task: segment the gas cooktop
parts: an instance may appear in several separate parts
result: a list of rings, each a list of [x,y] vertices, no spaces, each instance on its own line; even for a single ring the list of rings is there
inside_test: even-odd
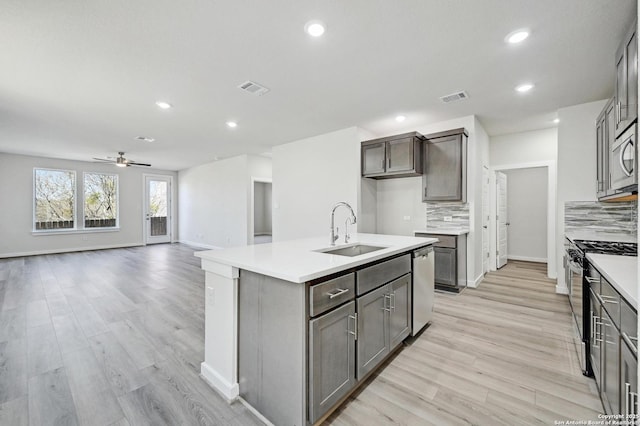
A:
[[[606,254],[630,256],[637,256],[638,249],[637,248],[637,243],[612,242],[602,241],[575,240],[574,242],[576,247],[583,253],[591,253]]]

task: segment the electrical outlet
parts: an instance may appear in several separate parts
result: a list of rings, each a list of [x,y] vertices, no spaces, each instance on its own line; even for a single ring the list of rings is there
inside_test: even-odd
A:
[[[403,220],[406,221],[410,221],[411,219],[411,217],[407,215],[405,215],[404,217],[403,215]]]
[[[447,222],[452,222],[452,216],[444,216],[444,221]]]

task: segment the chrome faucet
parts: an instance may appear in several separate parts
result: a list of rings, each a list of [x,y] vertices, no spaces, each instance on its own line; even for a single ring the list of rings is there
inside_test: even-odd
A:
[[[338,233],[338,229],[334,229],[334,218],[335,212],[338,207],[343,206],[349,209],[351,215],[345,222],[345,243],[347,243],[349,238],[348,227],[348,223],[355,224],[356,222],[356,217],[354,212],[352,208],[348,203],[344,202],[338,202],[332,209],[331,214],[330,231],[331,229],[330,242],[331,246],[335,246],[335,241],[339,238]]]

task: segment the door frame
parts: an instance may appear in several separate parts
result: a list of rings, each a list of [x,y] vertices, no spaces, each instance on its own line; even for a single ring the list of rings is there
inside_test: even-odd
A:
[[[482,203],[481,207],[482,215],[481,228],[482,238],[482,254],[483,276],[491,270],[491,238],[489,234],[490,232],[491,213],[490,200],[490,171],[488,166],[483,165],[482,188]],[[485,241],[487,249],[485,252]],[[485,212],[485,202],[487,210]]]
[[[168,219],[167,229],[169,234],[169,243],[175,243],[174,237],[175,237],[173,220],[174,214],[174,180],[172,175],[168,175],[148,173],[143,173],[142,176],[143,196],[142,213],[142,219],[143,241],[144,245],[149,245],[146,218],[149,193],[148,195],[147,177],[148,178],[168,179],[169,183],[169,187],[167,192],[169,197],[167,209]]]
[[[248,245],[254,245],[254,233],[255,219],[254,215],[255,203],[255,183],[269,183],[273,185],[272,178],[264,177],[257,177],[251,176],[250,193],[248,219],[247,242]],[[273,206],[272,208],[272,219],[273,217]]]
[[[508,170],[530,168],[536,168],[547,167],[547,173],[547,275],[549,279],[557,279],[557,253],[556,242],[557,238],[556,233],[557,226],[556,215],[556,209],[557,201],[556,197],[557,187],[557,165],[555,160],[524,163],[518,163],[490,166],[490,175],[491,183],[489,187],[490,191],[490,211],[491,217],[495,219],[489,221],[490,227],[490,265],[493,272],[497,261],[496,257],[497,245],[497,231],[495,222],[497,201],[495,172]]]

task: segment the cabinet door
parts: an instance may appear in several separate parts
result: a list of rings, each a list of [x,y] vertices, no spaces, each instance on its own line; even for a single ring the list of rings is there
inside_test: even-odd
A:
[[[606,107],[605,112],[605,136],[603,141],[602,156],[599,162],[601,164],[603,176],[603,195],[607,195],[611,187],[609,169],[609,141],[614,141],[616,132],[615,121],[615,103],[613,98]]]
[[[356,382],[355,373],[355,331],[356,327],[355,302],[352,301],[337,309],[311,321],[309,327],[309,409],[310,423],[314,423],[330,408],[355,386]]]
[[[389,303],[390,309],[390,350],[395,349],[411,332],[411,274],[408,274],[390,283],[391,290]]]
[[[438,284],[450,286],[457,286],[457,250],[450,248],[434,247],[435,259],[435,283]]]
[[[358,327],[357,356],[357,378],[359,380],[376,367],[385,357],[389,352],[389,286],[385,285],[357,299]]]
[[[637,70],[637,43],[636,26],[635,22],[630,28],[616,54],[616,105],[617,109],[616,132],[616,136],[620,135],[637,117],[637,79],[638,75]]]
[[[601,333],[602,327],[601,306],[593,294],[590,291],[591,313],[589,343],[591,367],[596,381],[600,388],[602,384],[601,367],[601,353],[602,337]]]
[[[621,369],[620,384],[621,406],[621,414],[625,415],[638,414],[637,407],[638,402],[637,397],[638,388],[637,383],[637,359],[629,346],[625,342],[621,342]]]
[[[463,190],[463,140],[462,135],[455,135],[426,141],[424,147],[424,165],[425,171],[423,177],[423,201],[457,201],[462,200]]]
[[[391,172],[410,171],[414,169],[414,138],[412,137],[405,138],[387,142],[386,147],[387,160],[386,171]]]
[[[619,333],[607,312],[603,308],[602,313],[602,345],[603,345],[601,365],[602,371],[602,383],[600,389],[605,410],[609,414],[614,414],[619,413],[619,366],[620,362],[619,355],[619,348],[620,338]]]
[[[606,154],[608,151],[607,135],[608,137],[607,129],[608,119],[606,112],[610,105],[606,105],[601,116],[597,119],[596,131],[597,177],[597,187],[596,189],[598,198],[606,195],[608,176],[608,163],[607,165],[608,157]]]
[[[375,174],[384,173],[386,169],[386,162],[385,158],[386,152],[386,147],[384,142],[379,143],[363,145],[361,148],[362,152],[362,175],[365,176]],[[339,156],[339,153],[335,154]]]

